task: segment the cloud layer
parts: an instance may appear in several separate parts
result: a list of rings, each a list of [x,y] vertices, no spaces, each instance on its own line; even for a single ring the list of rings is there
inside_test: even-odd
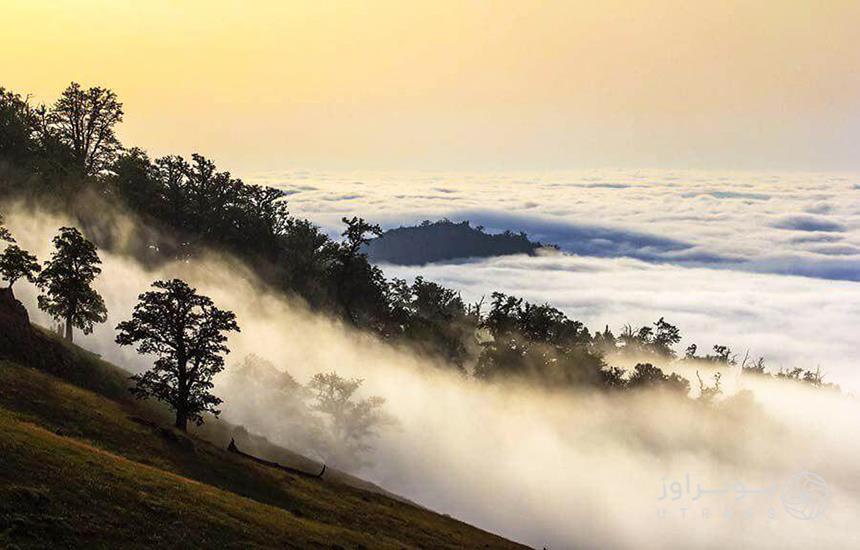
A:
[[[860,393],[860,374],[857,370],[860,345],[856,336],[860,321],[860,284],[849,282],[676,266],[668,264],[657,265],[632,259],[605,259],[555,255],[541,257],[511,256],[484,261],[429,265],[421,267],[384,266],[385,275],[410,279],[419,274],[462,291],[464,299],[474,302],[496,290],[521,296],[538,303],[549,302],[594,330],[609,325],[616,333],[627,323],[639,326],[652,323],[662,316],[680,327],[684,338],[678,349],[695,342],[701,350],[710,350],[713,345],[728,345],[742,357],[748,350],[753,357],[764,356],[772,369],[802,367],[814,370],[819,366],[827,374],[826,380],[835,382],[856,393]]]
[[[630,257],[651,261],[708,265],[719,268],[858,281],[860,277],[860,174],[802,174],[675,171],[599,171],[535,173],[323,173],[293,172],[256,174],[251,180],[278,186],[291,192],[290,201],[292,212],[312,219],[336,234],[341,215],[360,215],[386,226],[413,223],[422,219],[447,216],[456,221],[466,219],[493,229],[523,231],[575,254],[603,257]]]
[[[722,343],[769,358],[773,367],[822,367],[831,380],[860,391],[856,365],[860,350],[855,334],[860,323],[860,249],[860,175],[603,170],[586,172],[489,174],[381,173],[324,174],[299,172],[261,174],[252,179],[298,192],[290,196],[291,210],[322,225],[333,235],[338,233],[341,216],[360,215],[389,227],[447,215],[454,220],[469,219],[490,229],[524,231],[543,242],[555,243],[574,256],[500,259],[410,268],[385,267],[387,274],[408,277],[420,274],[447,284],[474,300],[497,289],[553,304],[594,327],[649,323],[664,314],[703,348]]]
[[[224,258],[204,258],[147,271],[129,259],[103,254],[104,272],[95,284],[108,303],[109,319],[79,343],[130,369],[147,368],[148,360],[114,344],[114,324],[129,317],[136,297],[154,279],[180,275],[224,307],[236,311],[243,332],[231,335],[228,370],[247,353],[259,354],[305,383],[313,373],[332,371],[367,379],[363,391],[387,398],[387,410],[398,419],[400,428],[385,432],[375,446],[373,467],[356,472],[426,506],[536,547],[567,548],[815,547],[844,548],[855,540],[860,488],[855,466],[860,447],[859,402],[838,394],[814,391],[792,383],[766,382],[725,371],[727,396],[742,388],[754,390],[754,400],[739,396],[714,409],[659,395],[551,393],[522,387],[481,384],[423,360],[409,349],[399,349],[312,312],[287,297],[270,291],[239,265]],[[431,273],[477,296],[484,277],[537,299],[549,291],[568,307],[616,320],[653,320],[653,310],[669,309],[691,324],[698,319],[702,339],[716,338],[727,320],[737,321],[736,332],[752,331],[751,340],[779,339],[774,344],[800,354],[803,343],[820,339],[829,322],[856,327],[857,295],[846,293],[840,305],[822,289],[844,291],[855,284],[763,275],[659,265],[635,260],[556,256],[527,259],[512,257],[485,263],[434,267]],[[803,469],[823,477],[830,493],[820,517],[805,521],[791,516],[775,486]],[[246,392],[232,391],[218,377],[215,392],[224,398],[224,417],[233,421],[253,407],[260,408],[250,428],[290,447],[300,443],[282,437],[285,420]],[[67,221],[12,211],[8,224],[25,246],[45,258],[54,230]],[[39,323],[49,321],[35,307],[32,285],[20,284],[16,291]],[[664,487],[688,480],[691,490],[661,500]],[[728,488],[725,494],[694,499],[697,485],[709,490]],[[851,354],[851,342],[831,339],[836,354]],[[792,326],[808,328],[809,334],[794,332]],[[758,324],[760,314],[770,322]]]

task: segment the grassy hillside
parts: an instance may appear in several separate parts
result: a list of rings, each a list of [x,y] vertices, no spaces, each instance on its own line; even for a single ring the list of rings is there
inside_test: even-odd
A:
[[[124,372],[81,350],[74,349],[74,368],[49,373],[0,360],[0,480],[0,546],[53,547],[201,547],[392,548],[513,548],[519,546],[455,520],[386,496],[345,484],[337,478],[311,479],[257,464],[198,438],[173,431],[157,408],[126,399]]]

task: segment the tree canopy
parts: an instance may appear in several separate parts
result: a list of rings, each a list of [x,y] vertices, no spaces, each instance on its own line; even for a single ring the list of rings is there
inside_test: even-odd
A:
[[[80,328],[86,335],[92,332],[94,324],[106,321],[107,311],[103,298],[92,286],[95,279],[101,272],[101,261],[97,253],[97,247],[89,241],[75,228],[63,227],[53,241],[55,250],[36,281],[42,293],[38,297],[38,307],[56,319],[65,322],[65,336],[70,342],[73,338],[73,327]]]
[[[632,389],[659,389],[677,392],[683,395],[687,395],[690,389],[690,383],[684,378],[675,373],[667,375],[659,368],[650,363],[638,363],[635,367],[628,381],[628,387]]]
[[[121,345],[136,346],[137,353],[156,356],[153,368],[132,378],[136,385],[130,390],[138,398],[153,397],[168,404],[176,412],[175,427],[185,431],[189,420],[199,425],[204,421],[203,413],[219,414],[221,399],[212,394],[212,378],[224,368],[224,355],[230,352],[226,344],[228,332],[239,331],[234,312],[218,309],[209,297],[200,294],[182,280],[174,279],[169,281],[156,281],[152,286],[154,290],[141,294],[130,319],[118,324],[116,342]]]
[[[48,114],[45,131],[53,136],[72,151],[74,161],[81,174],[88,176],[98,174],[111,166],[121,146],[113,128],[124,119],[122,105],[113,91],[100,87],[82,88],[77,82],[72,82],[63,92]]]
[[[0,86],[0,159],[9,162],[29,162],[37,152],[36,133],[38,118],[36,112],[30,105],[27,99]]]
[[[4,242],[9,243],[0,255],[0,278],[8,282],[8,288],[12,288],[15,282],[21,278],[25,278],[31,282],[36,282],[36,275],[41,269],[36,257],[14,244],[16,241],[9,230],[5,227],[2,213],[0,213],[0,242]],[[4,91],[0,89],[0,95]]]
[[[8,282],[8,287],[12,288],[15,282],[21,278],[25,278],[32,283],[37,281],[36,275],[41,271],[41,267],[38,262],[35,256],[15,245],[9,245],[0,256],[0,276]]]
[[[377,431],[382,426],[388,424],[392,421],[382,410],[385,401],[382,397],[374,396],[363,399],[356,399],[355,395],[363,383],[361,379],[340,377],[336,372],[315,374],[308,384],[314,400],[311,408],[328,416],[331,434],[335,441],[331,449],[339,452],[341,457],[332,457],[334,462],[345,459],[355,460],[363,453],[369,449],[369,439],[377,435]]]
[[[4,224],[5,222],[2,213],[0,213],[0,241],[4,241],[10,243],[14,243],[15,241],[11,234]]]
[[[590,346],[592,341],[589,331],[581,322],[570,319],[560,311],[547,304],[533,304],[516,297],[497,292],[492,295],[491,308],[481,324],[489,331],[491,339],[484,343],[474,374],[483,379],[510,377],[533,380],[547,385],[600,385],[606,376],[605,365],[601,355]]]
[[[32,105],[29,98],[0,88],[0,168],[6,184],[0,190],[0,198],[17,195],[59,202],[90,235],[100,235],[99,247],[114,251],[107,212],[119,205],[141,229],[130,252],[148,265],[191,258],[213,250],[234,255],[276,290],[296,294],[311,307],[394,343],[408,344],[417,352],[486,380],[515,376],[556,385],[596,384],[610,388],[627,387],[629,373],[609,365],[620,355],[625,363],[661,365],[677,359],[675,347],[681,340],[680,330],[665,319],[639,327],[627,325],[616,335],[608,327],[592,335],[582,323],[549,304],[533,304],[515,296],[494,293],[488,313],[481,312],[482,302],[467,306],[456,291],[418,277],[413,283],[389,279],[368,259],[368,251],[384,245],[380,227],[355,215],[343,218],[344,229],[339,238],[332,238],[308,220],[290,216],[287,206],[288,191],[244,183],[199,153],[186,157],[170,155],[152,159],[142,149],[122,147],[115,134],[115,126],[123,119],[122,105],[112,91],[99,87],[85,88],[73,82],[53,105]],[[388,232],[403,237],[404,248],[415,247],[414,234],[445,236],[443,249],[472,236],[491,249],[490,242],[505,244],[504,249],[529,251],[538,245],[520,234],[485,235],[482,228],[445,220]],[[102,299],[89,288],[76,303],[88,314],[72,319],[85,330],[104,319]],[[47,279],[59,270],[48,269],[37,279],[44,291],[39,303],[60,319],[64,317],[57,288],[48,293]],[[700,357],[692,347],[681,360],[734,364],[736,359],[727,346],[714,346],[714,353]],[[765,371],[762,363],[744,369],[757,373]],[[93,208],[93,201],[104,201],[102,208]],[[1,227],[0,238],[12,238]],[[67,333],[70,338],[73,323],[67,321]]]
[[[342,234],[343,239],[337,251],[333,272],[336,283],[335,291],[338,305],[342,309],[347,320],[355,324],[363,324],[359,311],[366,311],[372,315],[383,309],[383,291],[384,277],[379,269],[368,262],[362,253],[362,249],[372,238],[381,234],[381,228],[358,217],[349,218],[343,217],[342,221],[346,226]],[[358,301],[361,310],[355,309]]]

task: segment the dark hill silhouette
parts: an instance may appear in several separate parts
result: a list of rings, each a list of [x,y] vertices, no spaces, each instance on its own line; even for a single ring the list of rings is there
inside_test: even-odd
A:
[[[472,227],[469,221],[457,223],[444,219],[436,222],[425,221],[416,226],[402,227],[388,230],[368,244],[365,249],[369,259],[373,262],[384,262],[402,265],[417,265],[441,261],[472,257],[489,257],[514,254],[523,254],[534,255],[538,249],[546,245],[530,241],[525,233],[516,233],[509,231],[498,234],[489,234],[480,226]]]

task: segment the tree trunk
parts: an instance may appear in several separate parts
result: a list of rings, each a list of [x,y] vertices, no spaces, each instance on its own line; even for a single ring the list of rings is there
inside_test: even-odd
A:
[[[73,332],[72,321],[71,317],[67,317],[65,325],[65,339],[70,342],[74,341],[73,340]]]
[[[175,428],[184,432],[188,431],[187,430],[189,395],[188,372],[187,365],[188,359],[186,353],[184,342],[180,340],[177,351],[177,393],[176,398],[172,404],[176,410]]]
[[[183,432],[187,432],[187,413],[183,410],[177,409],[176,414],[175,427]]]

